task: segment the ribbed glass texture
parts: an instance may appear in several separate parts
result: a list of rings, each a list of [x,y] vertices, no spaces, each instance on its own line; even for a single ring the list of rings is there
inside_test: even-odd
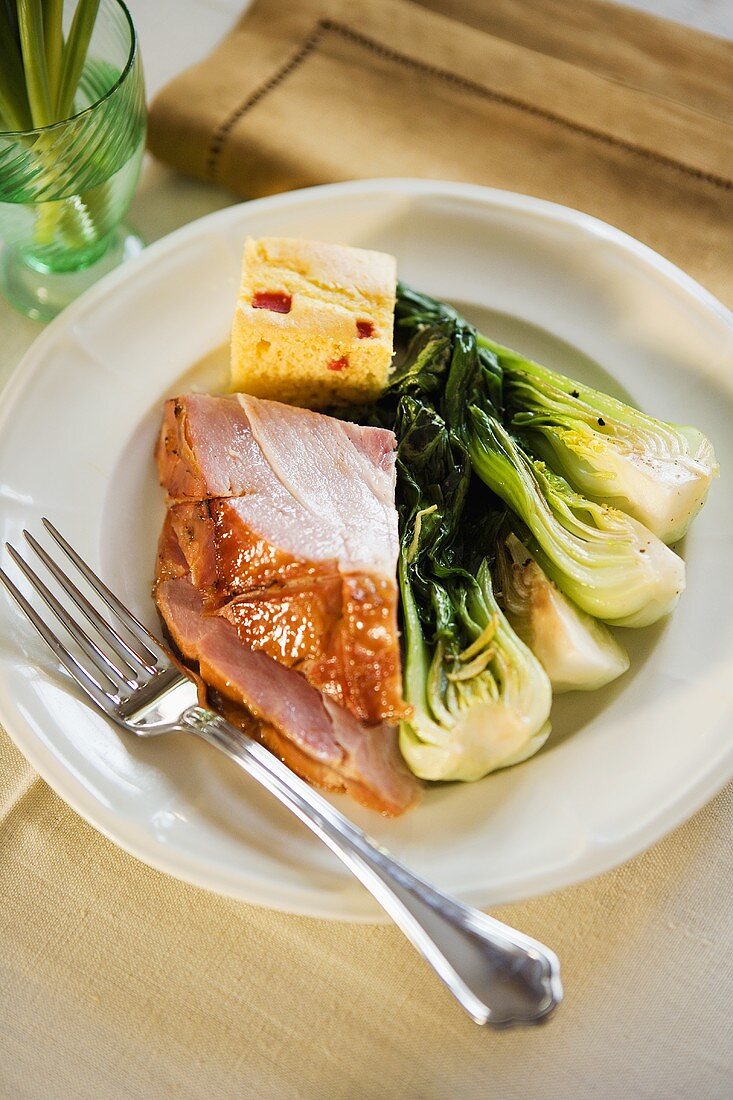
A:
[[[66,121],[33,131],[0,133],[0,239],[29,265],[40,271],[57,272],[78,270],[95,262],[102,255],[128,207],[138,179],[144,146],[146,115],[143,77],[136,39],[129,13],[120,0],[102,0],[74,105],[75,114]],[[65,3],[64,22],[69,25],[76,5]]]

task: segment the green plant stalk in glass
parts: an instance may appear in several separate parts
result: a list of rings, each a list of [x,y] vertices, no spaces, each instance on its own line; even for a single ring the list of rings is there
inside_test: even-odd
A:
[[[72,113],[75,95],[79,85],[100,0],[79,0],[65,43],[62,28],[63,0],[17,0],[15,20],[11,22],[13,3],[2,5],[4,22],[1,26],[3,47],[2,66],[0,70],[0,115],[6,129],[24,130],[47,127],[64,120]],[[39,209],[36,227],[36,242],[42,245],[50,244],[57,230],[61,231],[70,247],[81,248],[88,243],[95,210],[85,202],[77,212],[65,211],[61,204],[49,203]],[[54,144],[40,140],[34,151],[39,161],[39,170],[43,170],[44,152],[51,153]]]
[[[142,76],[132,23],[122,0],[0,0],[0,234],[6,247],[3,259],[3,281],[6,294],[30,315],[48,319],[65,303],[62,299],[45,310],[42,306],[57,275],[83,271],[104,257],[107,268],[123,256],[129,242],[140,246],[138,241],[119,227],[134,191],[142,158],[145,128],[145,108]],[[65,282],[60,298],[69,290],[68,300],[82,289],[75,280]],[[24,299],[40,288],[40,308]]]

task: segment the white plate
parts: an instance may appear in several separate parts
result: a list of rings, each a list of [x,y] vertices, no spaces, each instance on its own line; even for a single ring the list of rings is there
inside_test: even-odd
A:
[[[733,318],[705,290],[647,248],[597,220],[544,201],[465,185],[400,180],[345,183],[287,194],[224,210],[185,227],[106,279],[57,319],[31,348],[2,397],[0,424],[0,537],[19,544],[23,526],[38,532],[41,515],[49,515],[117,591],[154,629],[157,624],[149,593],[162,506],[151,455],[163,397],[214,376],[191,366],[228,338],[245,235],[276,234],[327,239],[394,252],[404,281],[460,304],[496,336],[559,369],[620,387],[657,416],[693,423],[712,436],[724,476],[687,539],[688,588],[672,620],[648,631],[624,633],[633,659],[631,672],[604,692],[564,698],[554,705],[554,734],[540,756],[472,785],[445,785],[428,791],[419,809],[394,822],[337,800],[384,845],[438,885],[481,907],[516,900],[597,874],[642,850],[699,808],[733,773],[733,586],[730,582],[733,535],[726,478],[733,469]],[[179,737],[142,744],[122,737],[78,698],[17,614],[3,604],[0,646],[0,716],[17,745],[50,785],[76,810],[116,843],[156,868],[218,892],[286,910],[332,918],[379,920],[379,910],[330,853],[267,795],[205,746]]]

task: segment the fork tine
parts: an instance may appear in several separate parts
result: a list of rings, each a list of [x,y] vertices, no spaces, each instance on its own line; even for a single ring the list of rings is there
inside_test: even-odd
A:
[[[110,625],[30,533],[24,529],[23,534],[30,546],[84,616],[124,662],[134,674],[141,668],[152,674],[155,670],[154,663],[156,655],[144,646],[145,654],[140,654]]]
[[[74,639],[98,672],[102,674],[112,687],[117,691],[123,683],[134,690],[136,682],[114,665],[106,653],[84,632],[13,546],[6,543],[6,548],[15,563],[58,620]]]
[[[4,571],[0,567],[0,581],[25,615],[54,653],[58,660],[65,668],[81,689],[109,716],[114,717],[119,699],[103,689],[64,646],[54,633],[49,629],[31,605],[25,598]]]
[[[47,518],[43,517],[42,522],[45,528],[99,596],[124,624],[126,628],[146,650],[153,660],[161,660],[165,668],[171,664],[170,655],[160,643],[114,594],[94,572]]]

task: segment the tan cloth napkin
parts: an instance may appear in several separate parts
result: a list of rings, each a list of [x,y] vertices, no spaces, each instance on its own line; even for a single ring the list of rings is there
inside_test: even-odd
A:
[[[733,306],[733,44],[642,14],[591,0],[446,0],[302,0],[297,4],[257,0],[209,59],[176,78],[153,102],[150,118],[151,151],[182,171],[222,184],[244,198],[335,180],[381,176],[419,176],[470,181],[546,197],[601,217],[656,248]]]

